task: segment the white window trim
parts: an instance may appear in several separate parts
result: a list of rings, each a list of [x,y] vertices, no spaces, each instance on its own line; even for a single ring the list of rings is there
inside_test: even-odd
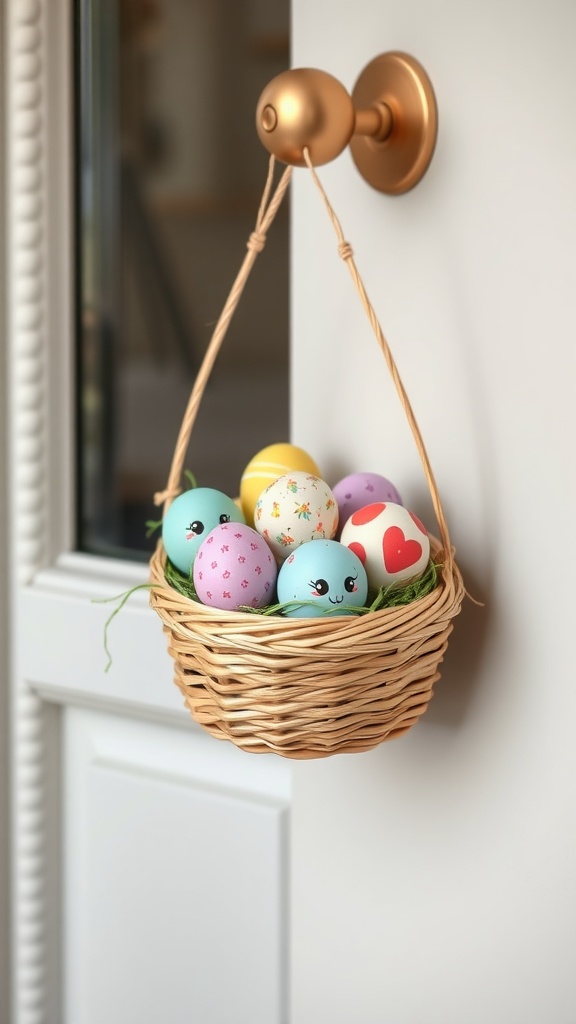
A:
[[[8,777],[9,743],[8,720],[9,711],[8,694],[8,593],[7,576],[6,497],[7,492],[5,414],[7,393],[6,382],[6,356],[4,343],[0,340],[0,949],[7,951],[9,947],[9,787]],[[0,78],[0,180],[0,239],[5,240],[5,78],[3,74]],[[8,1020],[10,983],[8,958],[4,954],[0,959],[0,1020]],[[6,307],[5,290],[5,242],[0,245],[0,310],[4,311]],[[0,60],[4,68],[5,45],[4,12],[4,0],[0,0]],[[6,335],[6,323],[3,311],[0,315],[0,338],[4,339]]]
[[[6,7],[6,244],[7,315],[6,348],[7,433],[7,537],[11,644],[9,657],[11,760],[11,995],[13,1024],[59,1019],[60,919],[57,872],[59,860],[58,754],[59,704],[73,704],[139,715],[194,727],[175,687],[163,685],[172,676],[160,622],[149,612],[147,591],[135,591],[122,613],[123,628],[109,634],[113,663],[107,674],[103,627],[115,604],[96,604],[93,599],[114,597],[146,581],[146,566],[74,554],[74,431],[72,226],[73,222],[71,85],[71,7],[68,0],[8,0]],[[64,658],[70,636],[83,632],[83,665],[70,645],[70,659]],[[142,671],[137,681],[130,670],[136,652]],[[129,625],[140,622],[137,645]]]

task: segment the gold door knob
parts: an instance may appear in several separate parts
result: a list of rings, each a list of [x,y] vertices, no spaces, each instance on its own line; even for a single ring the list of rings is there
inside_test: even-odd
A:
[[[331,75],[321,70],[302,68],[285,71],[276,77],[266,86],[258,102],[256,116],[257,131],[264,146],[282,162],[296,166],[306,166],[303,151],[307,146],[314,165],[322,165],[336,158],[349,143],[355,128],[355,115],[352,99],[342,84]]]
[[[389,194],[400,194],[414,187],[428,168],[435,146],[437,134],[437,107],[431,83],[425,71],[415,59],[404,53],[390,52],[378,56],[363,69],[350,96],[339,81],[327,72],[306,68],[288,70],[277,76],[265,87],[258,101],[256,113],[257,133],[265,148],[282,162],[296,166],[305,166],[304,149],[308,148],[312,164],[321,165],[334,159],[350,144],[352,156],[360,172],[370,185]]]

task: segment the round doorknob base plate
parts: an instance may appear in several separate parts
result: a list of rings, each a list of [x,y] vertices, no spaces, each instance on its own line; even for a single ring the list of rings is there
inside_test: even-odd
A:
[[[438,122],[437,107],[433,88],[426,72],[416,59],[404,53],[394,51],[382,54],[370,62],[361,73],[352,92],[352,99],[355,110],[367,109],[384,104],[390,109],[392,116],[392,129],[386,139],[379,141],[369,136],[355,134],[349,142],[354,161],[360,173],[371,186],[384,193],[395,195],[409,191],[419,182],[429,166],[436,143]]]

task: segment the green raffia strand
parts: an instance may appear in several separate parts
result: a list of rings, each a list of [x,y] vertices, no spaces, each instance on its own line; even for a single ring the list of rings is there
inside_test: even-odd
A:
[[[361,607],[341,605],[337,611],[360,615],[390,607],[406,605],[427,595],[438,585],[438,566],[430,560],[426,570],[419,578],[406,584],[392,584],[387,587],[383,587],[375,594],[368,595],[372,598],[370,605]],[[165,570],[165,577],[168,583],[182,595],[192,600],[199,601],[192,578],[185,576],[167,559]],[[248,606],[240,606],[238,610],[267,616],[282,614],[292,608],[308,606],[317,607],[317,601],[293,600],[291,601],[267,606],[263,608],[255,608]]]
[[[285,613],[294,608],[311,607],[318,608],[318,602],[314,600],[292,600],[290,601],[268,606],[261,608],[254,608],[250,606],[239,606],[238,610],[268,616]],[[357,606],[350,606],[342,604],[332,611],[328,610],[319,617],[335,617],[344,613],[348,614],[359,615],[365,614],[369,609]]]
[[[192,576],[184,576],[167,558],[165,569],[165,577],[168,583],[180,594],[192,600],[199,601],[199,599],[193,581]]]
[[[116,601],[120,602],[107,619],[104,628],[104,649],[108,659],[107,663],[105,667],[105,672],[108,672],[112,664],[112,658],[108,643],[108,632],[110,624],[116,616],[123,608],[131,596],[137,591],[144,589],[149,590],[159,585],[155,584],[146,583],[137,585],[124,593],[108,598],[99,598],[92,599],[92,603],[110,603]]]
[[[430,560],[427,569],[420,577],[403,585],[399,584],[392,584],[387,587],[380,588],[367,611],[376,611],[384,608],[405,605],[422,598],[436,588],[438,581],[438,571],[440,567]]]
[[[193,473],[189,469],[185,469],[183,474],[189,482],[189,489],[196,489],[198,485],[196,478]]]

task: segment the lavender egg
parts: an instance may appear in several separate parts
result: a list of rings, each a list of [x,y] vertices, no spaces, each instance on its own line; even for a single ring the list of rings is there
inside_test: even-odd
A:
[[[199,600],[204,604],[224,610],[234,611],[243,606],[259,608],[270,604],[274,596],[277,573],[276,562],[266,542],[254,529],[244,524],[229,522],[215,527],[201,544],[197,552],[193,567],[193,580]]]
[[[381,475],[374,473],[356,472],[341,479],[332,489],[339,511],[339,528],[336,537],[340,536],[343,526],[354,513],[365,506],[377,502],[393,502],[402,506],[403,503],[399,493],[391,481]]]

